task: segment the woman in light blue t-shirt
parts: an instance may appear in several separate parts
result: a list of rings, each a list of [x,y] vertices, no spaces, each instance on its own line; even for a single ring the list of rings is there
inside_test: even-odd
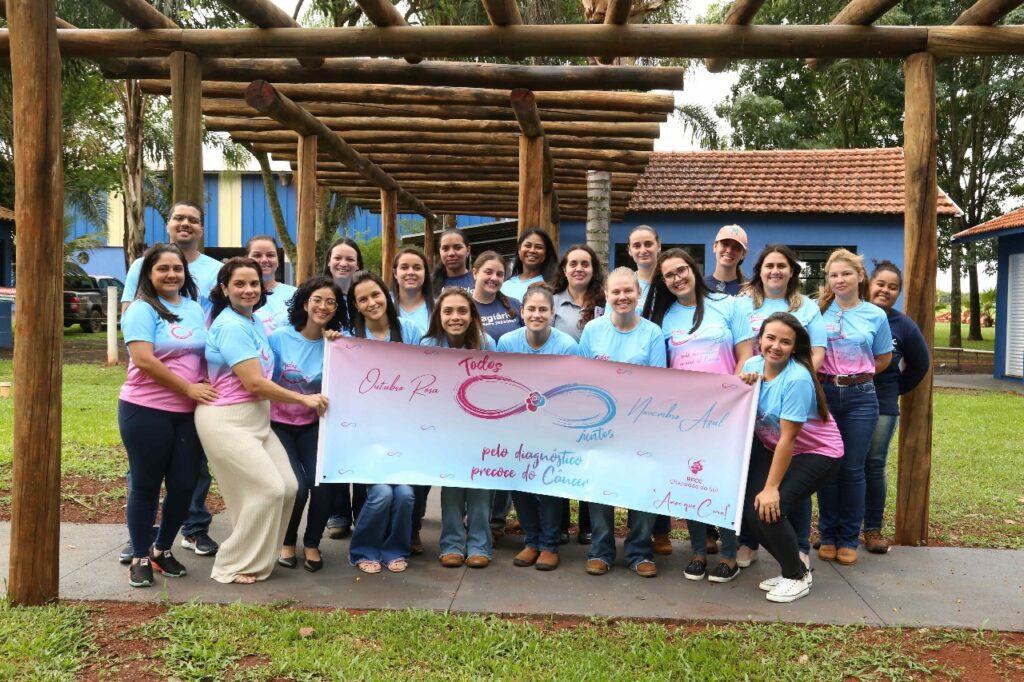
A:
[[[533,228],[523,233],[517,243],[516,253],[511,274],[502,286],[502,293],[519,301],[529,286],[536,282],[553,282],[558,263],[558,254],[550,237],[546,232],[537,228]]]
[[[421,335],[426,329],[434,303],[434,299],[431,282],[428,276],[428,266],[426,258],[422,251],[415,247],[405,247],[397,252],[392,262],[391,296],[395,302],[399,317],[415,324],[420,329]]]

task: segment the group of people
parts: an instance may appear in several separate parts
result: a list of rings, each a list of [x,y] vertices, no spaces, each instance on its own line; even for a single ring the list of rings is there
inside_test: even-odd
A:
[[[412,555],[424,553],[420,531],[430,487],[386,484],[315,484],[318,420],[330,408],[321,388],[324,345],[344,335],[397,343],[527,354],[573,355],[657,367],[736,375],[749,384],[761,382],[741,532],[687,520],[692,558],[682,571],[689,580],[730,581],[757,559],[761,545],[778,561],[782,574],[760,584],[770,601],[789,602],[808,594],[811,583],[811,497],[819,496],[819,560],[855,564],[861,534],[869,552],[888,551],[882,529],[886,456],[896,423],[898,398],[926,375],[929,361],[924,338],[913,322],[894,309],[903,277],[894,263],[879,262],[869,277],[859,256],[840,248],[825,263],[825,281],[815,301],[800,293],[801,265],[790,247],[772,243],[757,256],[748,279],[741,270],[749,248],[746,232],[736,224],[721,228],[714,241],[715,269],[706,278],[691,253],[679,248],[664,249],[654,228],[638,225],[628,236],[628,252],[637,269],[619,267],[606,274],[591,247],[573,244],[560,259],[547,232],[529,229],[520,236],[511,269],[494,250],[475,255],[457,228],[442,232],[433,273],[421,249],[400,249],[391,263],[391,284],[364,268],[358,243],[344,238],[331,245],[324,273],[294,287],[278,282],[277,242],[267,235],[250,238],[245,255],[220,263],[200,253],[203,217],[200,207],[184,201],[173,206],[167,227],[171,244],[155,244],[129,271],[121,326],[131,359],[119,403],[119,424],[129,460],[127,518],[130,540],[122,554],[132,586],[151,586],[155,571],[174,578],[187,572],[170,550],[180,530],[184,549],[215,556],[211,577],[223,583],[250,583],[267,578],[275,567],[322,569],[321,537],[350,537],[348,561],[364,573],[404,572]],[[512,563],[547,571],[559,567],[559,546],[569,541],[570,501],[532,493],[442,487],[439,561],[445,567],[487,567],[513,507],[525,541]],[[625,565],[641,577],[657,576],[654,554],[671,554],[671,518],[630,509],[624,546]],[[586,573],[605,575],[616,561],[614,507],[580,501],[577,542],[590,545]],[[220,546],[208,536],[210,516],[204,504],[213,473],[233,527]],[[167,490],[154,527],[162,484]],[[296,543],[305,514],[301,556]]]

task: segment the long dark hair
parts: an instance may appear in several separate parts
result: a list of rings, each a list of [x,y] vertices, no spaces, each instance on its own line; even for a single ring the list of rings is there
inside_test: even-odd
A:
[[[688,333],[692,333],[700,327],[703,319],[705,300],[710,294],[699,266],[693,256],[683,249],[673,248],[660,253],[652,277],[647,299],[644,305],[642,316],[661,326],[668,310],[677,299],[668,288],[662,273],[662,265],[667,259],[678,258],[684,260],[690,268],[694,281],[694,289],[696,310],[693,319],[693,325]]]
[[[350,238],[345,237],[335,240],[327,250],[327,256],[325,260],[323,275],[327,277],[333,278],[330,268],[330,261],[333,250],[340,245],[346,245],[352,248],[356,252],[357,267],[357,271],[364,270],[364,260],[358,243]],[[352,326],[352,322],[355,315],[355,308],[351,298],[348,294],[343,293],[342,298],[343,305],[339,305],[339,308],[344,308],[344,312],[342,320],[342,328],[351,332]]]
[[[584,299],[579,320],[578,328],[582,330],[585,325],[595,317],[596,308],[605,306],[605,276],[599,259],[595,251],[589,246],[585,244],[574,244],[568,248],[558,264],[558,268],[552,288],[557,295],[568,289],[568,281],[565,271],[570,254],[574,251],[581,250],[587,253],[591,260],[593,276],[584,293]]]
[[[475,279],[475,272],[481,268],[486,263],[493,260],[496,260],[501,263],[504,270],[504,261],[498,253],[491,250],[489,250],[482,253],[474,260],[471,272],[473,272]],[[505,309],[509,317],[514,320],[518,319],[521,325],[522,323],[521,317],[512,305],[510,298],[499,290],[496,293],[496,299]]]
[[[183,266],[184,281],[179,291],[179,295],[198,302],[198,289],[189,272],[187,260],[180,248],[172,244],[156,243],[145,252],[142,262],[137,290],[136,299],[146,302],[155,310],[160,318],[168,322],[180,322],[181,318],[168,310],[162,301],[151,281],[151,271],[163,253],[171,253],[180,258]]]
[[[766,258],[773,253],[778,253],[784,256],[792,273],[785,292],[785,297],[791,312],[799,309],[803,298],[799,291],[799,276],[803,268],[798,261],[795,252],[788,246],[776,243],[767,245],[760,253],[754,265],[751,280],[743,288],[741,293],[745,293],[751,297],[755,309],[761,307],[766,297],[764,286],[761,276],[761,269]]]
[[[456,227],[451,227],[445,229],[439,233],[437,237],[438,251],[440,254],[440,245],[444,236],[449,235],[454,235],[458,236],[466,247],[467,251],[465,265],[468,272],[471,268],[471,249],[468,241],[463,233]],[[430,278],[433,291],[441,292],[444,287],[447,271],[442,259],[438,257],[437,264]]]
[[[542,240],[545,246],[545,260],[540,269],[540,273],[544,281],[549,283],[554,279],[558,265],[558,255],[550,236],[543,229],[533,228],[524,232],[517,241],[513,266],[509,279],[523,273],[523,264],[519,256],[519,250],[525,240],[531,236],[537,236]]]
[[[342,329],[344,313],[342,292],[331,277],[315,276],[304,282],[296,289],[288,306],[288,316],[289,324],[297,331],[302,331],[308,322],[308,312],[304,308],[314,292],[323,288],[328,288],[334,293],[338,306],[333,317],[326,323],[325,328],[337,331]]]
[[[447,333],[443,328],[441,321],[441,311],[444,300],[452,296],[462,296],[469,304],[471,319],[470,324],[465,335],[463,348],[478,350],[482,349],[485,332],[479,312],[476,307],[469,292],[462,287],[446,287],[441,293],[431,315],[429,324],[423,338],[432,338],[440,347],[447,339]]]
[[[397,304],[401,302],[400,295],[400,286],[398,282],[397,272],[397,268],[399,260],[403,255],[411,254],[417,256],[422,262],[424,273],[424,281],[421,287],[421,292],[427,307],[428,313],[432,312],[434,306],[433,293],[433,289],[427,259],[423,252],[419,248],[413,247],[405,247],[398,251],[392,261],[391,267],[392,273],[392,280],[390,290]]]
[[[210,299],[212,303],[212,312],[211,319],[215,319],[225,309],[231,307],[229,299],[222,289],[228,285],[235,271],[242,268],[249,268],[254,269],[260,282],[261,295],[253,310],[259,309],[266,303],[266,289],[262,277],[261,269],[255,260],[244,257],[232,257],[226,261],[218,273],[216,283],[210,293]]]
[[[765,320],[757,336],[758,348],[765,330],[770,323],[775,322],[783,323],[793,331],[795,336],[795,342],[791,357],[808,371],[814,385],[817,403],[817,409],[819,417],[824,422],[828,422],[829,416],[826,398],[812,361],[812,351],[809,333],[795,316],[788,312],[780,312],[771,313]]]
[[[371,271],[359,270],[353,276],[350,291],[350,297],[353,301],[355,312],[353,320],[353,334],[361,338],[367,338],[366,320],[355,305],[355,287],[359,284],[369,281],[374,282],[380,289],[386,300],[386,315],[390,332],[390,341],[399,343],[403,342],[397,306],[390,296],[386,285],[381,277]]]

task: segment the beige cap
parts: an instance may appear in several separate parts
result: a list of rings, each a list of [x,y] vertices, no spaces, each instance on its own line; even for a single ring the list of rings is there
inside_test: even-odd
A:
[[[727,239],[734,240],[742,245],[744,251],[748,251],[748,240],[747,235],[743,228],[738,225],[733,224],[724,226],[719,230],[714,241],[717,242]]]

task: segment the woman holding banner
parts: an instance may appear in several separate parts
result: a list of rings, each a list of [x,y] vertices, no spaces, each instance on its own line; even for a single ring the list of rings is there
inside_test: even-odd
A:
[[[220,546],[211,575],[217,582],[250,584],[270,576],[286,531],[288,516],[293,507],[297,486],[287,453],[270,427],[270,401],[302,405],[323,416],[328,400],[320,394],[305,395],[287,389],[273,382],[274,354],[261,323],[252,315],[265,298],[259,265],[249,258],[230,258],[219,272],[212,296],[214,322],[208,331],[205,355],[212,386],[220,396],[212,405],[200,405],[196,412],[196,427],[234,526],[230,537]]]
[[[774,312],[764,322],[757,335],[761,356],[751,358],[743,364],[741,378],[751,386],[762,377],[746,490],[743,525],[745,531],[753,531],[782,568],[781,575],[761,582],[759,587],[767,592],[768,601],[787,603],[808,595],[811,584],[811,572],[802,559],[793,520],[794,514],[801,515],[812,494],[836,475],[843,457],[843,442],[835,422],[829,415],[823,390],[815,377],[810,336],[797,317],[788,312]]]
[[[465,564],[473,568],[486,568],[491,561],[493,541],[489,525],[491,502],[491,490],[445,487],[441,490],[442,524],[440,543],[440,563],[446,567],[457,568]],[[481,350],[492,350],[495,346],[492,338],[484,331],[480,316],[467,290],[450,286],[442,292],[436,304],[427,330],[419,345],[427,346]]]
[[[558,567],[562,514],[562,500],[558,497],[514,491],[512,497],[525,537],[525,547],[513,560],[514,565],[522,567],[533,566],[538,570],[546,571],[553,570]],[[526,326],[506,334],[498,341],[497,350],[501,352],[550,355],[578,355],[578,345],[573,338],[551,326],[554,315],[554,300],[549,286],[536,282],[528,288],[524,298],[522,312]]]
[[[736,299],[728,296],[711,294],[708,290],[697,263],[689,253],[681,249],[671,249],[660,254],[648,298],[644,307],[644,316],[661,327],[668,352],[669,366],[676,369],[709,373],[732,374],[752,355],[751,333],[749,324]],[[720,529],[722,561],[709,572],[707,568],[707,542],[708,524],[687,520],[694,557],[684,571],[686,579],[700,580],[707,576],[711,582],[728,582],[736,577],[740,570],[736,563],[737,541],[735,531],[725,528]]]
[[[397,252],[392,263],[392,272],[391,295],[396,304],[399,317],[413,322],[422,332],[427,328],[434,303],[431,283],[428,277],[428,265],[425,255],[417,247],[405,247]]]
[[[367,485],[367,496],[356,522],[350,544],[349,562],[365,573],[376,574],[386,567],[388,571],[396,573],[406,570],[411,549],[414,491],[410,485],[377,483]],[[380,277],[368,271],[358,271],[353,278],[351,292],[356,310],[352,336],[380,341],[418,345],[421,333],[419,327],[410,321],[400,319],[396,305],[387,292],[387,287]]]
[[[621,266],[614,270],[607,279],[605,293],[609,312],[589,323],[584,329],[580,342],[579,356],[656,367],[666,367],[665,344],[660,330],[655,324],[639,316],[636,311],[640,288],[635,272]],[[653,555],[651,536],[655,514],[629,509],[628,516],[629,531],[625,543],[626,562],[630,569],[641,577],[655,577],[658,570],[652,559]],[[589,506],[593,531],[593,541],[585,571],[592,575],[602,575],[608,572],[615,558],[614,508],[608,505],[590,502]]]
[[[823,320],[816,303],[799,292],[799,276],[802,269],[794,253],[788,246],[781,244],[770,244],[763,249],[754,265],[751,280],[743,289],[738,300],[749,322],[753,335],[758,335],[766,318],[775,312],[788,312],[797,318],[810,335],[812,364],[816,372],[824,359],[826,340]],[[808,497],[802,509],[792,512],[791,519],[796,530],[802,557],[806,565],[810,566],[810,533],[812,510],[811,501]],[[740,545],[737,556],[737,564],[743,569],[757,560],[758,545],[755,537],[744,530],[739,537]],[[759,355],[759,347],[755,343],[754,352]]]
[[[866,300],[867,280],[862,258],[844,249],[831,252],[825,268],[827,280],[817,301],[824,319],[828,345],[819,377],[824,387],[829,409],[842,435],[845,453],[837,476],[819,491],[819,527],[821,542],[818,555],[820,559],[850,566],[857,561],[858,538],[864,518],[866,485],[865,472],[866,456],[879,418],[879,406],[873,378],[889,366],[892,356],[892,335],[885,311]]]
[[[297,494],[292,508],[277,563],[285,568],[295,568],[298,564],[296,553],[297,530],[308,498],[309,506],[303,538],[304,551],[303,566],[309,572],[319,571],[323,566],[319,545],[330,513],[333,493],[341,485],[331,484],[316,486],[316,474],[319,422],[317,411],[304,405],[275,402],[271,405],[271,426],[285,450],[298,484]],[[301,394],[316,394],[321,392],[325,331],[338,331],[341,327],[341,291],[329,277],[314,277],[304,283],[296,290],[289,308],[288,324],[278,328],[270,335],[269,342],[274,354],[273,380],[282,387]]]

